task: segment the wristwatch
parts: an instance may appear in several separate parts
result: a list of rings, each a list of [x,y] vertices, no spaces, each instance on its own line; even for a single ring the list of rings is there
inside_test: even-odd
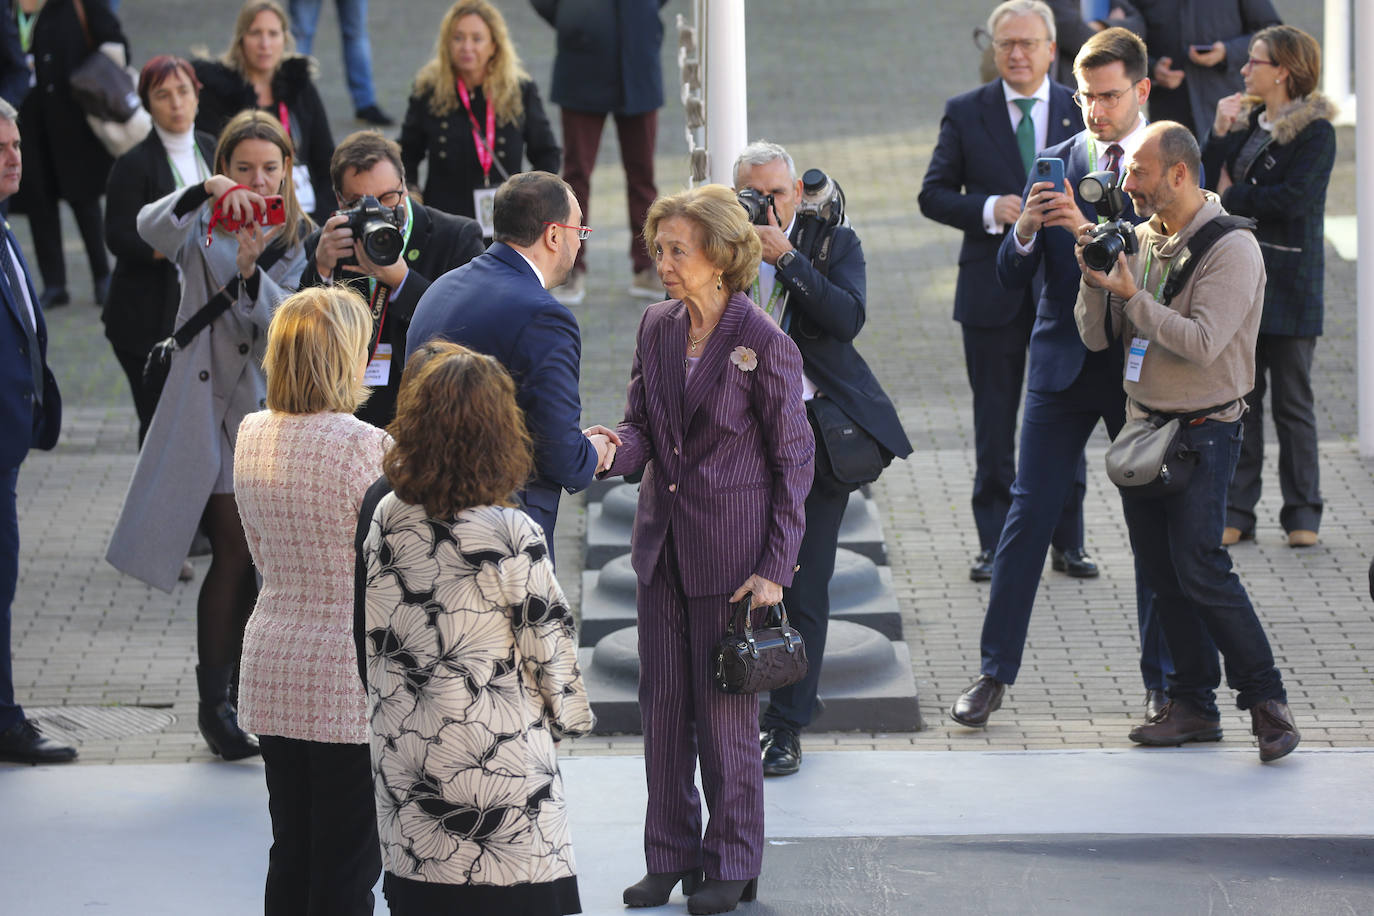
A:
[[[796,250],[789,250],[778,257],[775,265],[777,270],[784,270],[795,260],[796,254]]]

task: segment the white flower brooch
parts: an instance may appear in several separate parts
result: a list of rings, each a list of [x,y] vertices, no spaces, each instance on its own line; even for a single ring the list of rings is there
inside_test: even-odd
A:
[[[754,371],[758,365],[758,360],[756,352],[750,348],[742,346],[736,346],[730,354],[730,360],[740,371],[749,372]]]

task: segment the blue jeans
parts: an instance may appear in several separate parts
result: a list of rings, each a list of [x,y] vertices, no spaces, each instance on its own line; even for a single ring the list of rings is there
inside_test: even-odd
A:
[[[335,0],[342,40],[345,73],[355,112],[376,103],[372,69],[370,43],[367,28],[367,0]],[[323,0],[289,0],[289,13],[298,53],[310,55]]]
[[[1213,641],[1224,658],[1228,686],[1237,692],[1237,706],[1244,710],[1270,698],[1286,703],[1286,694],[1266,636],[1245,589],[1233,571],[1229,552],[1221,546],[1229,485],[1242,445],[1241,421],[1226,423],[1211,421],[1184,428],[1183,437],[1199,454],[1199,462],[1186,489],[1168,498],[1154,499],[1123,495],[1125,517],[1140,570],[1154,594],[1155,611],[1164,633],[1175,669],[1168,679],[1169,698],[1186,702],[1209,716],[1219,716],[1214,697],[1222,675]]]

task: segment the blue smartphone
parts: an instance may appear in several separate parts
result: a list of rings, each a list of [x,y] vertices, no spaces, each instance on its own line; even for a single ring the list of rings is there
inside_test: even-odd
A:
[[[1063,160],[1058,158],[1037,158],[1032,165],[1026,186],[1023,192],[1023,200],[1029,196],[1032,185],[1041,182],[1051,182],[1054,190],[1063,192],[1065,180],[1065,168]]]

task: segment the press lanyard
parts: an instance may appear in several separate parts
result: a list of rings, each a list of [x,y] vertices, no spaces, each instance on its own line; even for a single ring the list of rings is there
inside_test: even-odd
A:
[[[1154,297],[1157,301],[1162,299],[1163,292],[1173,265],[1171,261],[1165,268],[1155,291]],[[1152,263],[1154,248],[1150,247],[1146,253],[1145,269],[1142,275],[1142,285],[1147,285]]]
[[[377,332],[369,353],[370,360],[380,342],[384,322],[390,297],[391,289],[384,284],[379,283],[374,277],[368,277],[370,311],[377,328]],[[405,200],[406,210],[406,218],[403,230],[403,238],[402,253],[407,250],[413,225],[411,205],[408,196]]]
[[[31,48],[33,32],[38,13],[29,14],[20,9],[16,9],[16,14],[22,51],[27,54]]]
[[[205,163],[198,147],[192,142],[197,169],[198,178],[202,182],[209,177],[208,167]],[[178,189],[183,188],[186,184],[170,154],[167,154],[167,160],[172,172]]]
[[[783,291],[783,284],[775,275],[774,284],[767,303],[763,310],[772,318],[777,303]],[[752,292],[755,303],[759,300],[761,293],[760,279],[756,277],[753,284]]]
[[[290,116],[286,103],[278,101],[277,106],[279,120],[284,130],[289,138],[291,134],[290,127]]]
[[[456,81],[458,93],[469,118],[475,147],[479,163],[484,173],[484,184],[490,185],[489,177],[494,158],[493,152],[495,141],[495,122],[494,105],[491,99],[486,100],[485,124],[486,130],[486,144],[483,143],[479,125],[472,108],[469,92],[463,80],[459,77]]]

